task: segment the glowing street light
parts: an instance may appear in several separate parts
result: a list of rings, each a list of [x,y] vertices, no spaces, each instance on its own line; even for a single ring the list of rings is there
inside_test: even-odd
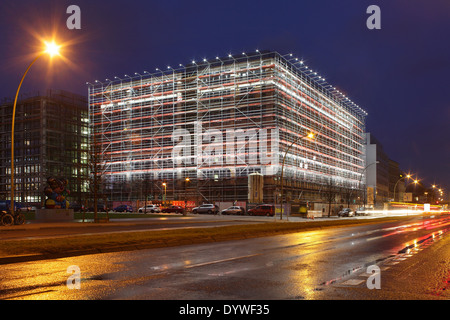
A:
[[[10,203],[11,207],[11,213],[13,216],[15,212],[14,199],[14,193],[15,189],[14,176],[14,140],[15,118],[16,108],[19,92],[25,77],[33,64],[42,56],[47,53],[51,57],[56,56],[54,55],[59,55],[59,51],[60,47],[53,42],[44,42],[45,46],[45,50],[40,52],[34,60],[30,64],[22,77],[17,90],[13,106],[13,111],[11,133],[11,190],[10,195],[11,199]]]
[[[46,49],[45,52],[46,53],[50,55],[50,57],[52,57],[56,55],[59,55],[60,46],[59,46],[53,42],[45,42]]]

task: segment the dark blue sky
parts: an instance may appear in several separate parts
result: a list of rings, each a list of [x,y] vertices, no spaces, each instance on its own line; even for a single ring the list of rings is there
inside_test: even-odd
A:
[[[259,0],[191,1],[169,0],[160,1],[76,0],[69,1],[59,0],[3,0],[0,4],[0,97],[13,97],[21,77],[39,46],[38,36],[51,36],[54,32],[67,44],[64,53],[68,60],[55,59],[51,65],[46,57],[34,64],[20,92],[27,93],[48,88],[62,89],[87,95],[86,82],[163,68],[206,58],[259,49],[275,50],[282,54],[291,53],[299,57],[368,112],[367,129],[380,140],[389,157],[399,162],[402,169],[414,173],[428,185],[434,183],[450,186],[450,2],[446,0],[394,0],[388,1],[370,0],[311,0],[271,1]],[[374,4],[381,8],[381,30],[370,30],[366,27],[367,7]],[[67,30],[67,7],[72,4],[78,5],[81,10],[81,30]]]

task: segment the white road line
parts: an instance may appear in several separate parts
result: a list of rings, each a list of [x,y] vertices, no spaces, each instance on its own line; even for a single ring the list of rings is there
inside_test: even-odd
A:
[[[350,279],[346,281],[340,284],[343,285],[352,285],[354,286],[359,285],[367,280],[362,279],[364,280],[358,279]]]
[[[258,254],[254,254],[236,257],[229,258],[225,259],[211,261],[189,265],[185,266],[185,269],[193,268],[198,267],[214,264],[231,261],[247,258],[256,256],[261,255],[259,252]]]

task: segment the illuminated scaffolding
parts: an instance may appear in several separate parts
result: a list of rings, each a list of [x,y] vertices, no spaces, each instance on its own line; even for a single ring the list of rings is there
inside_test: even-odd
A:
[[[150,195],[153,200],[163,193],[170,200],[189,200],[199,202],[248,201],[248,174],[257,173],[264,175],[264,202],[274,202],[279,189],[282,158],[287,147],[299,136],[312,132],[316,134],[316,140],[301,139],[289,150],[284,167],[284,186],[291,198],[303,198],[310,201],[319,201],[321,189],[328,184],[351,190],[359,189],[364,166],[363,147],[363,135],[367,113],[297,59],[289,55],[259,51],[195,62],[175,69],[169,67],[154,73],[145,72],[89,85],[89,96],[91,132],[102,153],[105,192],[110,200],[117,201],[141,200]]]

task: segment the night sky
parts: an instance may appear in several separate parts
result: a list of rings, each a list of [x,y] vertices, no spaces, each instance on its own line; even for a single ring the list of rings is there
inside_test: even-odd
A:
[[[413,173],[427,186],[435,183],[448,189],[450,182],[450,3],[446,0],[370,0],[310,0],[272,1],[258,0],[190,1],[168,0],[161,1],[75,0],[70,1],[52,0],[31,1],[19,0],[3,0],[0,4],[0,98],[6,97],[13,98],[21,77],[39,49],[41,39],[56,36],[57,41],[64,43],[63,58],[52,59],[43,56],[31,69],[21,89],[21,94],[30,94],[50,88],[61,89],[87,95],[87,82],[148,71],[186,64],[193,60],[260,50],[274,50],[282,54],[293,53],[368,112],[367,128],[382,144],[389,157],[398,162],[403,170]],[[68,6],[75,4],[81,8],[81,30],[69,30],[66,25]],[[369,30],[365,24],[370,15],[366,11],[370,5],[378,5],[381,10],[381,30]]]

